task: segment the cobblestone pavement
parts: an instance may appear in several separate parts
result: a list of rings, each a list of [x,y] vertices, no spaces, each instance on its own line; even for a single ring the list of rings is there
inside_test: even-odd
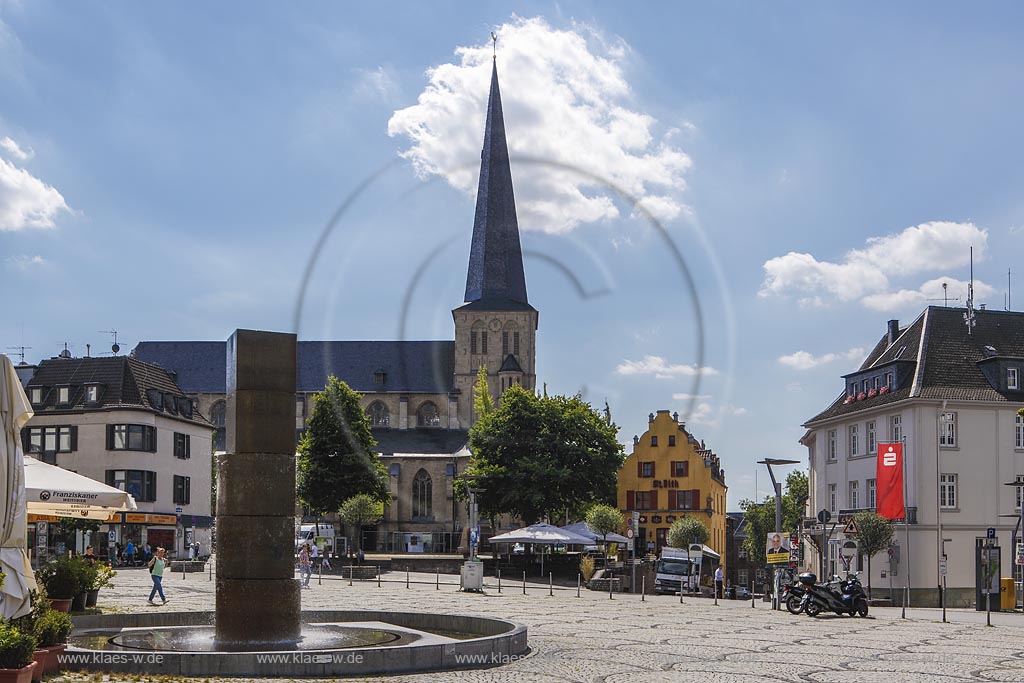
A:
[[[780,681],[808,683],[1024,681],[1024,615],[998,615],[993,629],[984,626],[984,614],[951,609],[952,624],[933,621],[936,612],[909,610],[907,620],[900,619],[900,609],[874,609],[868,619],[834,616],[811,618],[770,611],[763,602],[720,601],[719,607],[706,599],[664,597],[618,595],[612,601],[607,594],[556,588],[550,597],[547,585],[532,584],[524,597],[521,584],[504,584],[501,595],[492,586],[484,595],[457,593],[456,577],[443,575],[440,591],[434,587],[435,575],[413,574],[411,587],[406,590],[404,572],[384,575],[392,581],[378,588],[375,581],[348,583],[347,579],[330,577],[302,592],[304,609],[384,609],[481,614],[506,618],[528,625],[531,652],[520,660],[490,669],[410,675],[370,679],[405,683],[488,682],[685,683]],[[213,610],[213,585],[204,574],[165,577],[168,605],[153,608],[145,603],[151,583],[146,570],[119,571],[114,589],[101,591],[100,606],[121,611],[167,610],[174,611]],[[94,674],[64,674],[65,681],[149,680],[145,678],[110,678]]]

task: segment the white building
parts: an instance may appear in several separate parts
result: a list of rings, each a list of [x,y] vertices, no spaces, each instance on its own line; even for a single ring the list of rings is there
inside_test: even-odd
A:
[[[99,537],[90,540],[97,554],[105,554],[113,531],[113,541],[124,547],[128,541],[166,547],[181,554],[186,537],[199,542],[203,555],[210,550],[212,471],[211,450],[213,427],[164,369],[127,357],[74,358],[66,356],[43,361],[25,387],[35,414],[22,433],[26,454],[130,492],[138,504],[137,512],[123,513],[100,529]],[[30,536],[34,538],[35,522],[41,521],[30,515]]]
[[[873,557],[871,582],[875,596],[886,595],[890,582],[899,590],[905,587],[910,564],[911,605],[936,605],[939,599],[941,539],[946,539],[948,605],[975,605],[975,547],[993,526],[1002,550],[1001,577],[1014,576],[1012,537],[1020,512],[1020,494],[1005,482],[1024,481],[1024,420],[1016,412],[1024,403],[1024,313],[977,310],[976,325],[970,335],[964,319],[965,309],[929,307],[910,325],[901,329],[895,320],[858,370],[844,376],[844,390],[832,404],[805,424],[808,430],[800,442],[808,447],[810,471],[810,513],[828,509],[843,520],[858,510],[874,510],[877,442],[905,441],[907,505],[909,522],[909,554],[903,524],[899,523],[895,540],[899,562],[892,578],[887,552]],[[828,573],[837,570],[834,544]],[[812,551],[807,564],[818,568],[818,556]]]

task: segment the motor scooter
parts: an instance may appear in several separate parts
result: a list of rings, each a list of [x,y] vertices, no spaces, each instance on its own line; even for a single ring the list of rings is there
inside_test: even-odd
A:
[[[797,613],[804,612],[813,618],[823,611],[827,611],[854,616],[866,617],[869,610],[867,598],[856,573],[848,573],[846,579],[830,584],[819,584],[815,575],[809,572],[799,575],[798,580],[805,592]]]

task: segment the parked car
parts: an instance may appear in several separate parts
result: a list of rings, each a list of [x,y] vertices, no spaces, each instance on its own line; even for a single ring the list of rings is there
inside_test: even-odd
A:
[[[746,586],[736,586],[736,599],[743,600],[747,600],[751,599],[751,594],[749,590]]]

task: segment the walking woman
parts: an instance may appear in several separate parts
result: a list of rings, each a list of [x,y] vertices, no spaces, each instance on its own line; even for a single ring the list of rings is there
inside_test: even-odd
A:
[[[149,604],[156,604],[153,599],[158,592],[164,604],[168,601],[164,594],[162,586],[162,576],[166,565],[165,554],[165,548],[158,547],[154,556],[148,564],[153,582],[153,586],[148,600]]]

